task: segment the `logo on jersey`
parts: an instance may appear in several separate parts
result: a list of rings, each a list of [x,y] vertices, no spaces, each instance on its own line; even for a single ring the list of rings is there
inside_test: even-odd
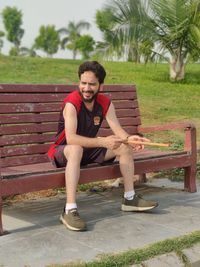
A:
[[[99,125],[100,123],[100,117],[99,116],[95,116],[94,119],[94,125]]]

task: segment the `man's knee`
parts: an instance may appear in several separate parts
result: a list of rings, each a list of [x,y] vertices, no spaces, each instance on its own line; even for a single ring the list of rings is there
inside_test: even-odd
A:
[[[123,144],[122,144],[119,149],[119,153],[120,157],[122,155],[131,155],[132,156],[133,155],[132,148],[130,146]]]
[[[64,150],[64,154],[67,160],[69,161],[71,159],[77,161],[81,161],[83,154],[83,148],[81,146],[77,145],[67,145]]]

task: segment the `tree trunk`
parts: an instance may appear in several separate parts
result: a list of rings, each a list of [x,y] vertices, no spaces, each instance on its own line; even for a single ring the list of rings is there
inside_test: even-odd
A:
[[[73,52],[73,60],[75,60],[77,55],[77,51],[75,50],[71,51]]]
[[[179,81],[184,79],[185,75],[185,66],[182,58],[180,57],[182,56],[175,56],[177,57],[172,57],[172,59],[170,61],[170,79],[173,81]]]

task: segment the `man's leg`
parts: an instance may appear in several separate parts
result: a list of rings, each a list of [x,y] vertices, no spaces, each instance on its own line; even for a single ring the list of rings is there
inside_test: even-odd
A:
[[[131,191],[134,190],[133,175],[134,177],[134,168],[133,153],[131,148],[127,145],[122,144],[119,148],[112,151],[113,150],[107,150],[105,157],[105,161],[110,159],[116,156],[119,158],[120,170],[124,180],[124,188],[125,192]]]
[[[142,211],[149,210],[157,206],[158,204],[157,202],[151,201],[147,201],[141,198],[141,196],[136,195],[134,189],[134,184],[133,180],[134,172],[134,168],[133,153],[132,148],[127,145],[122,144],[118,149],[112,151],[108,150],[105,156],[105,160],[112,158],[114,154],[115,155],[119,157],[120,170],[124,180],[124,197],[122,205],[122,210],[125,211]]]
[[[80,163],[82,158],[83,152],[83,148],[79,146],[73,145],[67,145],[69,146],[65,146],[64,153],[65,156],[67,160],[67,163],[65,171],[66,194],[66,202],[69,203],[76,203],[76,192],[79,179],[80,175]]]
[[[79,179],[80,175],[80,163],[82,158],[83,152],[83,148],[79,146],[73,145],[67,145],[64,149],[64,154],[67,160],[67,163],[65,171],[66,194],[66,205],[63,213],[60,218],[63,223],[68,229],[77,231],[81,231],[86,229],[86,225],[84,221],[80,218],[77,210],[76,199],[76,192]]]

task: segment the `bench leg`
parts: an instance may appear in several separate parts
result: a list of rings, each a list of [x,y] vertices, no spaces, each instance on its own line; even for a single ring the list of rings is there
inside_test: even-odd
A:
[[[184,190],[192,193],[197,191],[196,184],[196,168],[194,168],[192,166],[184,168],[185,170],[184,186]]]
[[[3,232],[2,216],[2,205],[3,205],[2,201],[2,197],[0,195],[0,236],[3,235],[4,230]]]
[[[3,229],[2,216],[2,211],[3,203],[1,195],[0,198],[0,236],[7,234],[8,234],[8,231],[4,231]]]
[[[146,183],[147,181],[146,174],[144,173],[142,174],[140,174],[139,177],[139,183]]]

